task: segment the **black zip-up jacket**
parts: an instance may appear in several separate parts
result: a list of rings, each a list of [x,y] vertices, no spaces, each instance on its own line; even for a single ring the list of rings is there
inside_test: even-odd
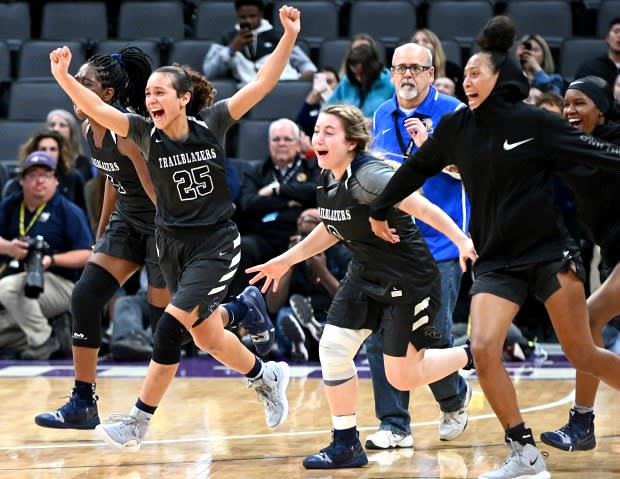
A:
[[[620,204],[618,200],[620,189],[620,174],[581,164],[577,164],[562,171],[561,176],[574,193],[576,198],[578,219],[582,228],[589,240],[601,246],[604,252],[611,255],[614,260],[620,257]],[[593,137],[620,146],[620,123],[608,121],[607,123],[597,126],[592,133]]]
[[[576,248],[565,227],[559,210],[553,200],[550,174],[561,172],[567,166],[568,160],[620,171],[620,148],[582,133],[557,115],[522,103],[528,91],[527,81],[512,61],[506,60],[492,94],[476,110],[462,109],[443,117],[434,133],[415,154],[415,161],[408,160],[399,169],[371,207],[370,216],[379,220],[384,220],[389,207],[420,187],[428,177],[435,175],[446,165],[453,164],[458,166],[471,202],[470,232],[479,256],[474,268],[476,274],[514,266],[562,258],[565,250]]]

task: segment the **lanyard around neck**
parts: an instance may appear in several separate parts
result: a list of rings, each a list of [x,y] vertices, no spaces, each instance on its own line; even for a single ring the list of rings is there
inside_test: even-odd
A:
[[[413,139],[411,139],[406,147],[405,146],[398,122],[398,112],[394,110],[393,115],[394,126],[397,138],[401,151],[406,158],[410,155],[414,145]]]
[[[21,238],[25,237],[28,232],[34,224],[38,219],[46,207],[47,206],[47,202],[39,206],[36,210],[27,227],[25,227],[25,204],[23,200],[20,205],[19,230],[20,239]]]

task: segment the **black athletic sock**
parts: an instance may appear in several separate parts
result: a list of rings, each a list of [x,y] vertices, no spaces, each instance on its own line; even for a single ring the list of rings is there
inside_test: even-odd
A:
[[[230,329],[233,328],[233,329],[238,327],[240,323],[248,312],[248,307],[243,303],[234,297],[229,303],[222,304],[222,306],[228,313],[229,318],[228,323],[226,327]]]
[[[351,444],[355,443],[358,439],[358,431],[355,425],[352,427],[347,429],[339,430],[334,428],[334,441],[347,444]]]
[[[157,408],[157,406],[151,406],[144,403],[138,398],[135,404],[135,407],[140,410],[146,413],[153,415],[155,412]]]
[[[263,364],[263,362],[256,355],[255,360],[255,364],[251,370],[246,374],[244,375],[250,379],[258,379],[262,372]]]
[[[95,383],[90,383],[82,381],[75,380],[75,390],[77,395],[79,399],[91,402],[95,402]]]
[[[530,444],[536,446],[531,429],[525,427],[525,425],[523,422],[515,426],[506,430],[506,440],[510,439],[514,441],[518,442],[523,445]]]

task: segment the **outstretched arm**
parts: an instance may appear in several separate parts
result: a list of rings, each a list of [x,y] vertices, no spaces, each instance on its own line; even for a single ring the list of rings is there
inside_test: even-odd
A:
[[[466,262],[468,258],[474,263],[478,257],[472,241],[454,222],[443,210],[416,191],[402,201],[398,206],[399,209],[409,214],[418,218],[439,231],[449,238],[459,249],[460,263],[463,271],[467,270]]]
[[[129,129],[129,122],[126,116],[115,108],[107,104],[95,93],[80,84],[68,71],[72,56],[70,49],[64,45],[64,47],[56,49],[50,53],[51,72],[58,83],[76,105],[89,117],[98,123],[124,137],[127,136]]]
[[[294,7],[282,6],[279,12],[280,20],[284,29],[284,33],[275,49],[257,73],[255,78],[231,97],[228,102],[228,108],[232,118],[238,120],[269,93],[276,85],[282,73],[288,62],[300,29],[300,12]]]
[[[265,293],[273,281],[273,290],[277,291],[280,279],[288,270],[292,266],[313,256],[324,251],[339,241],[336,238],[328,233],[327,229],[322,222],[303,240],[292,248],[280,255],[263,264],[246,269],[246,273],[258,273],[250,280],[250,284],[254,284],[264,278],[267,278],[262,288],[262,292]]]

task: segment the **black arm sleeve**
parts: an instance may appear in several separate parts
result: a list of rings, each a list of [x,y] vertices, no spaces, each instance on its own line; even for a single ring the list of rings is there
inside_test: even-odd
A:
[[[420,188],[428,178],[439,173],[446,163],[440,148],[442,135],[441,130],[442,121],[440,122],[434,136],[430,137],[414,155],[409,157],[395,173],[383,191],[370,206],[369,214],[374,220],[385,220],[390,208]]]
[[[620,146],[590,136],[573,127],[566,121],[554,115],[547,115],[545,129],[549,137],[550,157],[555,161],[555,170],[562,174],[571,163],[577,163],[618,173],[620,169]]]

